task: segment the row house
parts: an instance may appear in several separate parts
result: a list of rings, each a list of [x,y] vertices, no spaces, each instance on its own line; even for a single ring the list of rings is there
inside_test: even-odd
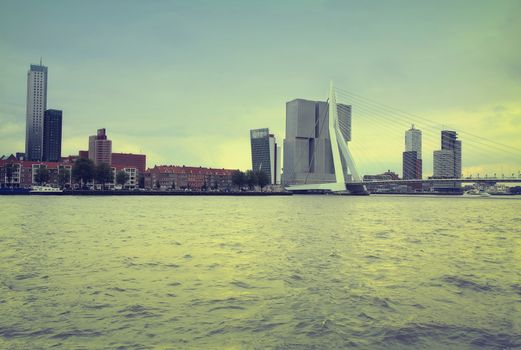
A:
[[[78,184],[73,184],[72,177],[72,169],[74,162],[77,158],[72,156],[63,158],[61,162],[26,161],[20,160],[13,156],[4,159],[0,159],[0,188],[30,188],[38,184],[37,177],[38,169],[45,168],[48,172],[49,178],[45,184],[54,187],[60,187],[69,188],[78,187]],[[116,188],[116,173],[123,170],[128,176],[128,181],[121,187],[125,189],[134,189],[139,187],[139,168],[122,164],[112,165],[113,181],[105,184],[105,188],[112,189]],[[88,187],[101,189],[102,186],[91,181],[87,185]],[[60,184],[60,174],[65,172],[68,176],[62,179],[64,182]]]
[[[29,188],[38,184],[36,176],[39,168],[44,168],[48,170],[49,178],[46,184],[55,187],[60,187],[60,185],[64,187],[71,187],[72,181],[71,177],[72,167],[73,163],[63,162],[52,162],[30,161],[22,161],[11,155],[10,157],[0,160],[0,187],[5,188]],[[60,184],[60,172],[68,175],[64,182]]]
[[[150,167],[145,173],[145,188],[150,189],[165,190],[172,189],[183,190],[187,189],[196,190],[229,190],[233,187],[232,180],[232,173],[237,170],[195,167],[168,165]]]

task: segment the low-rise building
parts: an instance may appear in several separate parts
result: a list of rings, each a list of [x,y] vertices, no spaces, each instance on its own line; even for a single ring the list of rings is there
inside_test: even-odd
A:
[[[395,183],[379,184],[372,184],[368,183],[366,186],[367,190],[372,193],[385,192],[397,192],[402,191],[399,185]],[[389,170],[381,174],[373,175],[364,175],[363,180],[364,182],[377,181],[385,181],[398,180],[400,179],[397,173],[396,173]]]
[[[6,159],[0,160],[0,187],[5,188],[29,188],[38,184],[36,176],[38,169],[43,168],[48,171],[48,180],[44,182],[48,185],[55,187],[71,187],[72,182],[71,176],[72,164],[65,162],[52,162],[30,161],[22,161],[13,156],[11,156]],[[60,184],[59,174],[65,171],[68,171],[68,177],[64,183]]]
[[[144,173],[146,169],[146,155],[142,154],[124,153],[116,153],[112,152],[112,161],[111,166],[118,168],[136,168],[140,174]]]
[[[183,190],[187,189],[196,190],[229,190],[233,187],[232,180],[232,173],[237,170],[197,167],[166,165],[151,167],[145,172],[145,189],[158,189],[163,190],[172,189]]]

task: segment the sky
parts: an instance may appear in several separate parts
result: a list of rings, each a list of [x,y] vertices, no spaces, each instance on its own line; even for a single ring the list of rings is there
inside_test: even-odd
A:
[[[377,173],[390,169],[401,173],[404,132],[412,123],[427,119],[424,131],[424,176],[432,167],[432,151],[439,148],[439,130],[444,127],[469,132],[462,135],[464,173],[501,171],[509,174],[521,170],[521,20],[521,1],[347,1],[327,0],[305,1],[80,1],[76,0],[54,1],[0,0],[0,155],[25,150],[26,76],[30,64],[38,63],[41,57],[49,70],[47,107],[63,110],[63,155],[75,154],[88,147],[88,138],[99,128],[106,128],[115,152],[146,153],[148,165],[169,164],[248,169],[251,165],[249,129],[268,127],[282,145],[285,129],[285,103],[295,98],[326,100],[330,80],[339,88],[339,101],[353,104],[353,141],[350,145],[361,174]],[[500,142],[510,148],[491,147],[480,136]],[[409,116],[399,119],[396,110],[405,111]],[[376,103],[395,109],[377,109]]]

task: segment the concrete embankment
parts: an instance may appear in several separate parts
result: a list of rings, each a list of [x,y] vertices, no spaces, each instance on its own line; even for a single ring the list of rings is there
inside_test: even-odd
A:
[[[4,191],[0,191],[0,195],[38,195],[67,196],[286,196],[293,194],[289,192],[215,192],[193,191],[123,191],[125,190],[117,191],[100,191],[79,190],[75,191],[53,192]]]

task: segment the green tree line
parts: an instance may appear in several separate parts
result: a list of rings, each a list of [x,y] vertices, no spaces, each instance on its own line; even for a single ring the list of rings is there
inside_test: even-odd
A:
[[[258,171],[248,170],[245,172],[239,171],[241,170],[236,170],[232,175],[232,183],[240,189],[243,189],[246,185],[249,190],[254,190],[255,186],[259,186],[262,191],[265,186],[269,184],[269,177],[264,171],[260,170]]]

